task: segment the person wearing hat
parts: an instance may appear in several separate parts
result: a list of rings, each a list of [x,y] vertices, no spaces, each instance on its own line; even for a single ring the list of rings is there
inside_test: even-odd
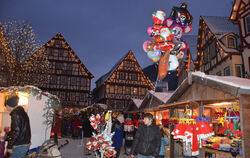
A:
[[[10,132],[7,133],[7,143],[8,141],[7,148],[7,152],[10,153],[10,158],[25,158],[26,154],[29,149],[31,137],[31,133],[30,124],[29,118],[23,107],[19,106],[18,105],[19,97],[17,96],[12,96],[5,101],[5,105],[7,110],[10,111],[11,121],[11,127]]]

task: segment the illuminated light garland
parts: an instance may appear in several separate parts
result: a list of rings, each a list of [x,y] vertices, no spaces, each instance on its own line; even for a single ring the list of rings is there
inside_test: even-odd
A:
[[[24,21],[22,22],[12,21],[14,22],[9,22],[1,24],[2,31],[1,32],[2,38],[0,38],[0,42],[3,43],[4,51],[4,56],[6,64],[6,74],[8,83],[8,86],[12,86],[32,84],[35,85],[40,86],[47,83],[48,79],[48,62],[44,47],[40,47],[40,46],[35,40],[35,34],[31,26]]]

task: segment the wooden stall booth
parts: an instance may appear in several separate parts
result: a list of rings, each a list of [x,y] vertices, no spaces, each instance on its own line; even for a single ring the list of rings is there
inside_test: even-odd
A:
[[[4,129],[5,128],[10,128],[11,123],[11,119],[9,114],[10,112],[5,107],[5,99],[12,95],[16,95],[19,97],[18,106],[22,106],[28,114],[30,122],[31,132],[31,144],[30,149],[35,148],[42,145],[43,142],[49,139],[54,117],[54,111],[60,109],[60,103],[59,99],[55,96],[43,91],[36,87],[32,86],[23,86],[25,87],[17,86],[12,87],[1,87],[0,90],[0,128]],[[0,136],[4,136],[6,131],[2,130],[0,132]]]
[[[170,115],[171,117],[176,109],[184,108],[188,105],[189,108],[191,108],[192,113],[197,112],[199,116],[203,116],[210,117],[214,132],[217,137],[219,127],[218,129],[219,122],[230,122],[235,117],[239,126],[239,130],[243,133],[243,137],[240,137],[241,144],[241,150],[236,157],[242,157],[246,158],[250,157],[250,114],[250,80],[231,76],[220,76],[206,75],[201,72],[190,72],[188,76],[176,90],[164,105],[159,106],[154,110],[159,110],[170,109]],[[216,156],[216,158],[221,157],[232,157],[231,152],[218,150],[222,145],[218,144],[219,147],[214,149],[214,148],[203,147],[200,151],[199,157],[209,157]],[[175,147],[172,135],[171,138],[170,151],[171,149],[170,157],[172,158],[176,157],[175,152]],[[220,112],[224,112],[224,116],[220,116],[219,119],[215,117],[219,112],[215,110],[219,110]],[[234,117],[230,117],[231,111],[235,111],[233,110],[238,109],[237,113]],[[237,139],[232,137],[226,141]],[[174,128],[174,126],[170,126],[171,132]],[[204,115],[204,111],[208,111]],[[242,155],[239,155],[241,151]],[[211,152],[211,155],[207,154]]]

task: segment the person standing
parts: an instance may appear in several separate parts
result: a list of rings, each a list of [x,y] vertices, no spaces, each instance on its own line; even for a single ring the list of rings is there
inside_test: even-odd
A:
[[[116,157],[117,158],[119,158],[120,152],[121,146],[122,148],[123,140],[124,127],[123,125],[125,118],[124,120],[124,116],[123,114],[119,114],[117,117],[117,118],[112,125],[111,132],[111,133],[115,132],[112,138],[113,143],[112,146],[115,147],[116,152],[117,150]]]
[[[161,145],[159,155],[155,158],[164,158],[166,154],[166,146],[170,145],[169,144],[169,142],[167,138],[163,129],[163,128],[160,129],[161,137]]]
[[[29,118],[23,107],[19,106],[17,106],[18,104],[19,98],[18,96],[14,96],[12,97],[11,97],[5,101],[5,105],[7,110],[10,111],[11,121],[11,128],[10,132],[7,133],[7,142],[8,142],[7,146],[7,150],[10,154],[10,158],[25,158],[25,156],[29,148],[31,141],[31,134],[30,123]]]
[[[89,151],[86,147],[87,142],[91,140],[92,134],[94,131],[93,127],[91,126],[89,118],[89,114],[86,113],[82,115],[83,117],[82,127],[83,131],[84,143],[85,147],[84,148],[84,154],[86,155],[90,155]]]
[[[136,154],[137,156],[137,158],[152,158],[158,156],[160,151],[161,143],[161,139],[160,130],[158,126],[157,127],[153,119],[153,115],[149,113],[145,113],[143,121],[144,121],[144,124],[141,124],[138,129],[136,133],[134,141],[132,147],[131,154],[131,158],[134,158]]]

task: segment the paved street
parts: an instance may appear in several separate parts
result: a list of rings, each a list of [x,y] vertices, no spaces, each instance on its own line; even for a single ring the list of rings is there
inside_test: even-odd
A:
[[[93,154],[89,156],[85,156],[83,153],[83,146],[81,144],[81,139],[66,139],[69,140],[69,144],[63,147],[60,151],[62,155],[62,158],[95,158],[94,153],[91,153]],[[129,156],[124,155],[124,149],[123,147],[121,153],[120,158],[129,158]],[[65,139],[61,139],[60,141],[59,139],[59,145],[65,143]]]

